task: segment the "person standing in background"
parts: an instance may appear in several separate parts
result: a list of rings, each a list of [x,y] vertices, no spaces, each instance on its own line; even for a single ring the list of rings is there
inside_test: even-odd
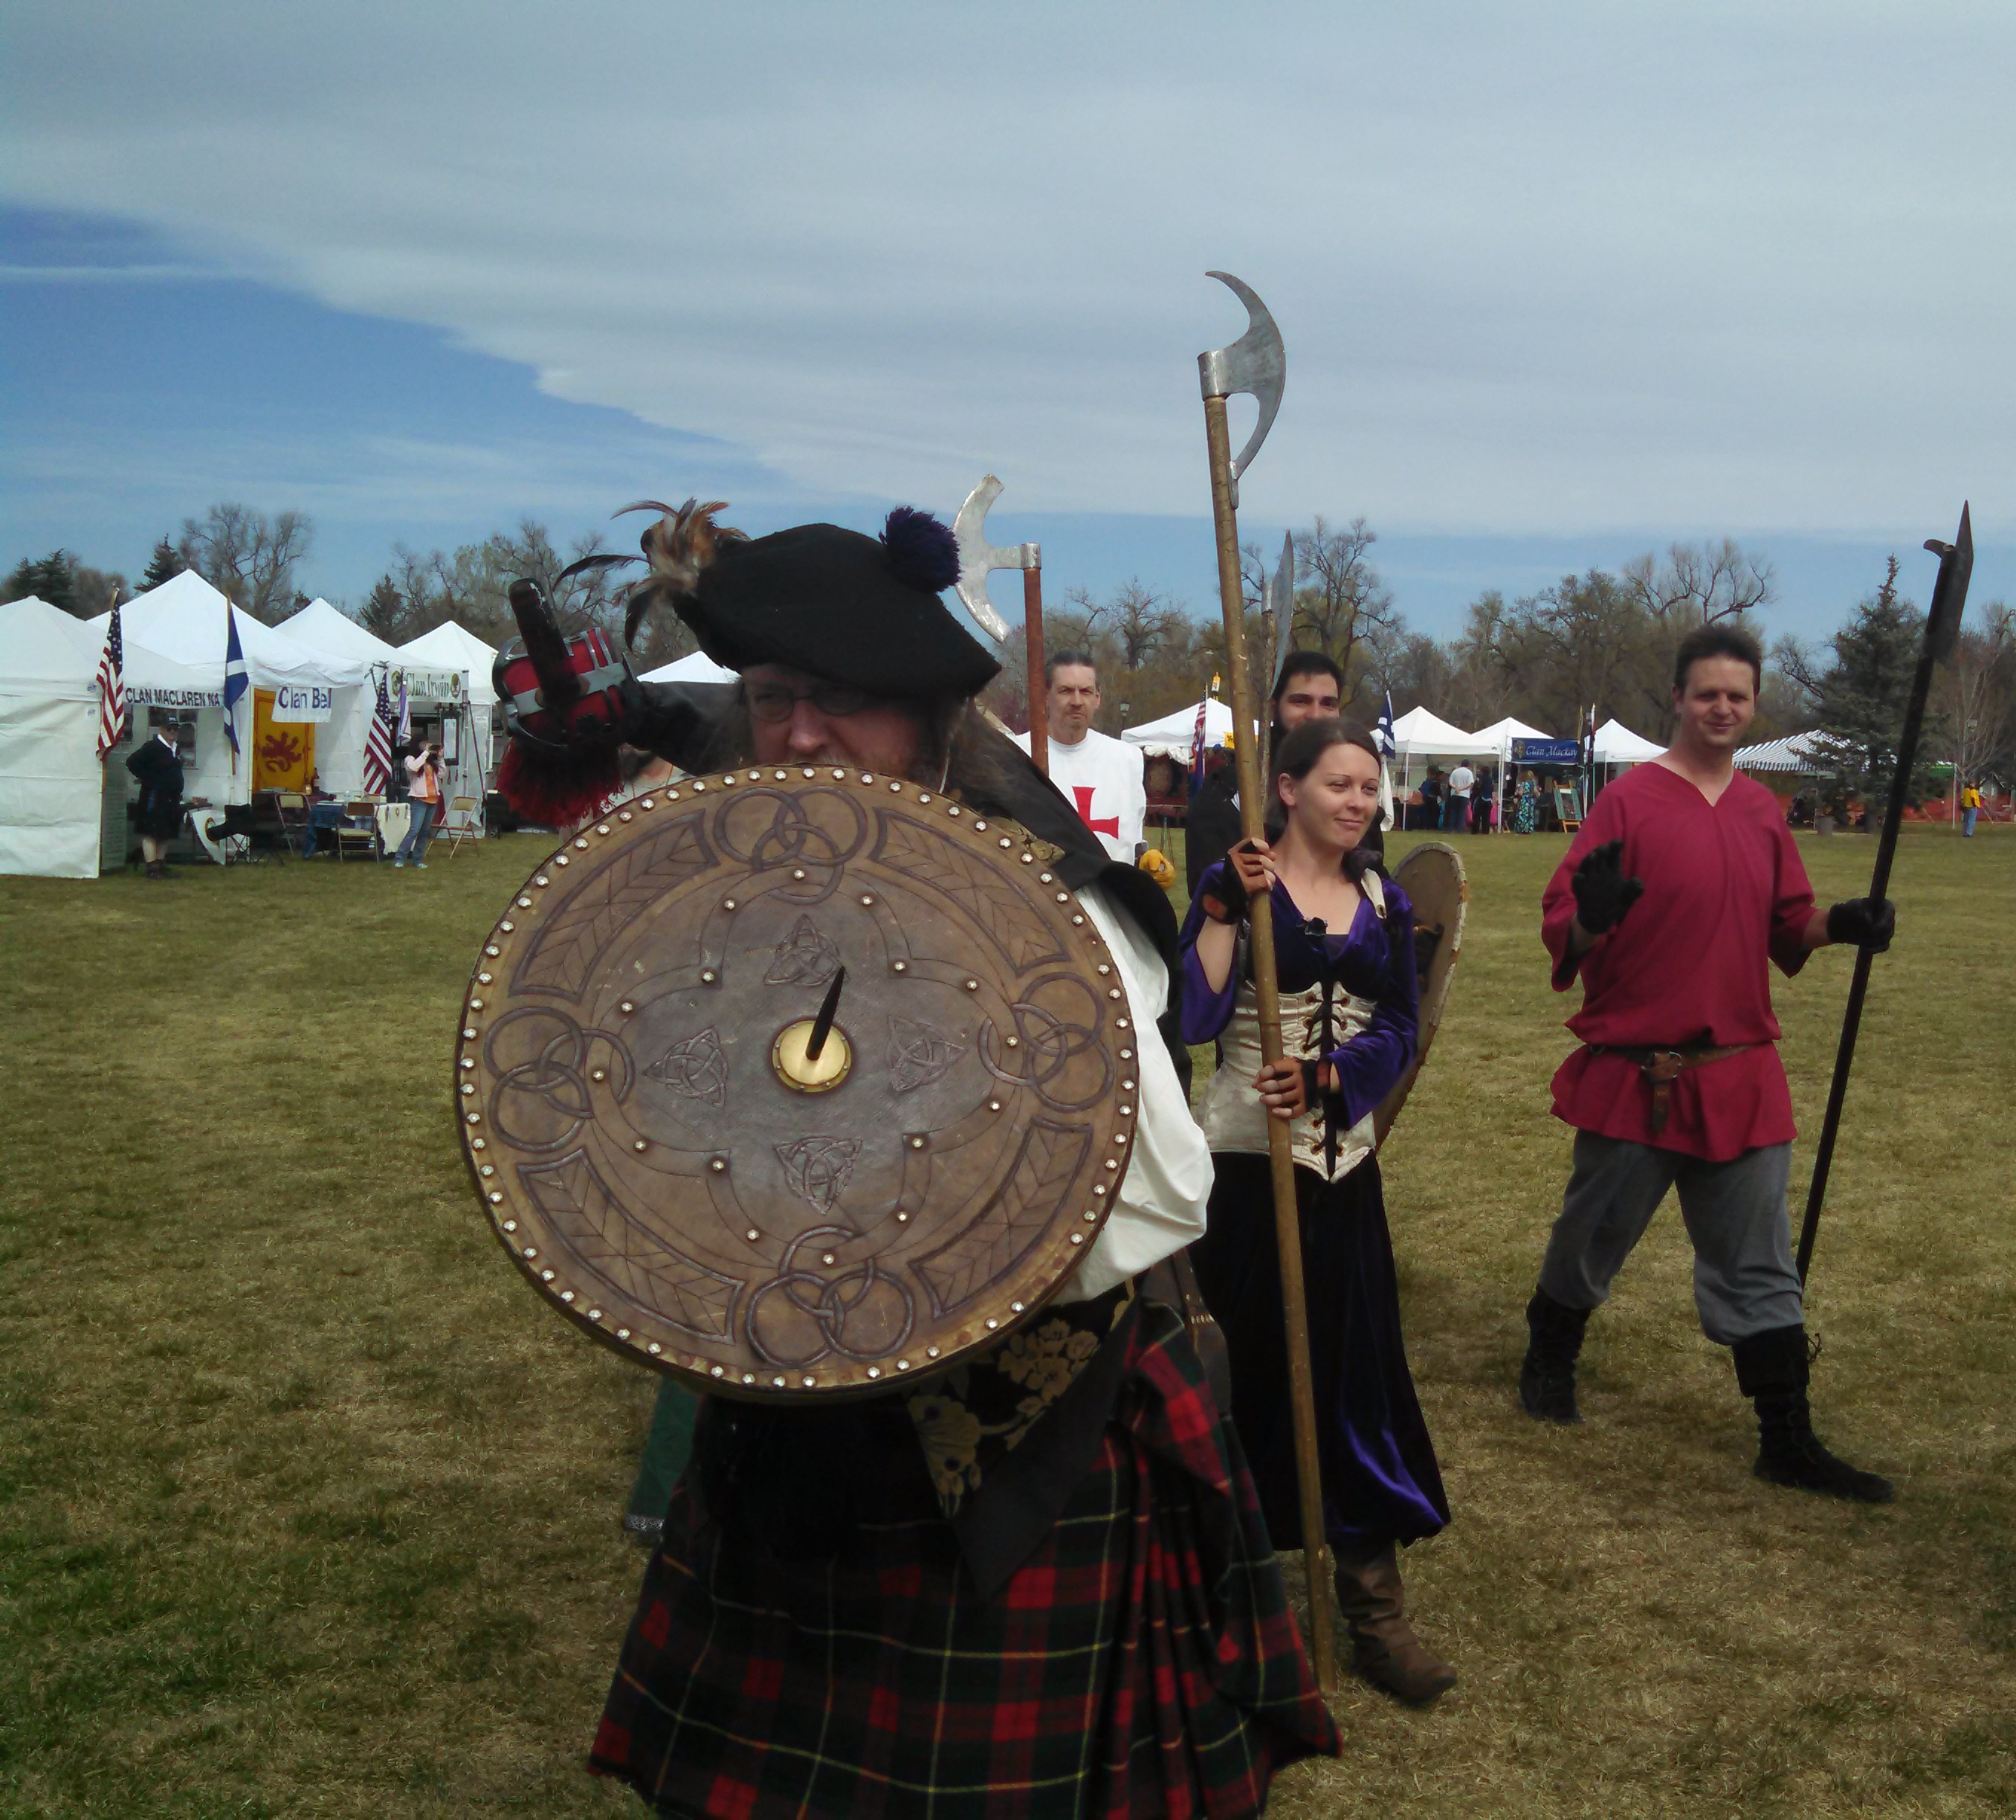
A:
[[[148,880],[166,881],[170,876],[165,862],[166,849],[181,829],[185,771],[177,748],[174,725],[166,723],[157,728],[154,735],[129,755],[125,763],[130,773],[139,780],[140,789],[135,820],[145,864],[145,876]]]
[[[1451,773],[1448,780],[1449,795],[1445,818],[1445,831],[1453,833],[1468,832],[1471,826],[1471,794],[1476,781],[1475,774],[1465,762],[1460,762]]]
[[[1445,783],[1438,766],[1431,764],[1419,791],[1420,799],[1420,813],[1418,826],[1431,831],[1439,830],[1442,825],[1444,804],[1447,792]]]
[[[1048,772],[1052,782],[1115,862],[1133,864],[1143,851],[1147,802],[1144,775],[1146,755],[1142,749],[1099,732],[1091,724],[1101,699],[1095,661],[1085,652],[1067,650],[1057,652],[1045,665],[1047,697]],[[1010,736],[1024,753],[1031,749],[1028,734]]]
[[[439,748],[418,737],[411,742],[403,758],[403,768],[408,780],[408,801],[412,816],[409,830],[394,857],[394,866],[426,869],[424,856],[441,796],[438,767]]]
[[[1972,838],[1982,801],[1978,784],[1971,781],[1964,786],[1960,794],[1963,838]]]

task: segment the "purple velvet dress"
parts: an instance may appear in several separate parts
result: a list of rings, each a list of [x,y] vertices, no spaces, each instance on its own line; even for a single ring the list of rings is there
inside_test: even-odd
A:
[[[1377,1156],[1369,1155],[1334,1181],[1299,1163],[1295,1172],[1317,1411],[1326,1531],[1332,1544],[1355,1552],[1393,1539],[1404,1544],[1438,1532],[1449,1515],[1438,1464],[1406,1360],[1392,1252]],[[1219,1150],[1206,1236],[1189,1249],[1199,1285],[1230,1350],[1235,1425],[1247,1454],[1273,1543],[1282,1550],[1302,1546],[1270,1171],[1266,1155]],[[1348,932],[1314,935],[1283,890],[1271,892],[1280,986],[1291,992],[1323,984],[1375,1003],[1370,1024],[1330,1054],[1341,1087],[1333,1115],[1341,1133],[1375,1108],[1413,1061],[1418,1027],[1411,908],[1402,892],[1388,884],[1384,919],[1363,901]],[[1183,931],[1184,1039],[1193,1044],[1215,1040],[1232,1020],[1237,982],[1212,992],[1194,951],[1203,913],[1194,900]]]

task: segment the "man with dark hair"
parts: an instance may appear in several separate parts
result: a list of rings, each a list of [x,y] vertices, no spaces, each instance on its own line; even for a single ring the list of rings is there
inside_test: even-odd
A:
[[[1316,651],[1298,651],[1287,654],[1271,698],[1270,750],[1293,728],[1310,719],[1334,718],[1338,714],[1344,683],[1342,669],[1327,654]],[[1206,782],[1189,805],[1186,816],[1186,870],[1190,893],[1193,896],[1204,870],[1222,859],[1243,834],[1236,766],[1228,763]],[[1367,836],[1367,845],[1380,845],[1377,827]]]
[[[1046,661],[1048,776],[1114,860],[1131,863],[1144,850],[1143,830],[1146,816],[1145,752],[1099,731],[1092,725],[1101,700],[1095,659],[1084,651],[1066,649],[1054,652]],[[1013,743],[1026,753],[1031,748],[1028,735],[1016,734]]]
[[[1670,1187],[1676,1187],[1695,1255],[1694,1296],[1705,1333],[1732,1350],[1739,1389],[1755,1404],[1761,1436],[1755,1473],[1768,1482],[1861,1501],[1888,1501],[1890,1483],[1835,1458],[1813,1433],[1807,1397],[1809,1352],[1785,1201],[1794,1121],[1770,999],[1767,962],[1795,975],[1812,950],[1836,942],[1886,949],[1895,921],[1888,900],[1852,899],[1819,911],[1796,848],[1770,793],[1732,765],[1754,712],[1762,656],[1755,639],[1733,627],[1705,626],[1683,640],[1676,658],[1672,745],[1602,791],[1545,892],[1543,931],[1559,991],[1581,976],[1584,1001],[1568,1025],[1583,1042],[1553,1077],[1554,1114],[1575,1129],[1574,1167],[1527,1311],[1530,1340],[1518,1386],[1528,1414],[1560,1423],[1579,1422],[1575,1370],[1585,1328]]]
[[[1248,1472],[1168,1290],[1145,1277],[1201,1230],[1211,1163],[1168,1054],[1145,1043],[1128,1083],[1138,1134],[1097,1239],[1035,1321],[942,1377],[831,1407],[702,1399],[688,1467],[667,1509],[591,1757],[667,1813],[750,1815],[1258,1813],[1276,1768],[1339,1743],[1305,1663]],[[751,542],[713,529],[704,513],[669,517],[646,536],[657,591],[740,682],[713,699],[628,685],[612,733],[680,765],[845,765],[916,782],[1028,838],[1096,924],[1135,1006],[1162,1009],[1175,924],[1165,894],[1133,866],[1114,863],[1066,802],[971,704],[999,666],[938,598],[958,574],[950,533],[921,514],[898,512],[880,541],[830,525],[806,525]],[[526,741],[514,745],[508,786],[547,808],[591,769]]]

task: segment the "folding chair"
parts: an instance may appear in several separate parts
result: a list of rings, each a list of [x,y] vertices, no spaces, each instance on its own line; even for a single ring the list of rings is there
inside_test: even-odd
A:
[[[381,805],[376,798],[347,802],[344,811],[347,823],[332,830],[339,865],[348,853],[376,860],[382,857],[377,813]]]
[[[280,845],[284,850],[298,858],[301,852],[301,836],[307,827],[307,803],[305,795],[298,792],[275,791],[272,793],[273,807],[278,825]]]
[[[220,867],[250,863],[265,856],[254,852],[252,838],[255,826],[254,813],[249,804],[232,804],[220,807],[207,806],[190,809],[187,823],[205,852]]]
[[[475,797],[459,795],[450,799],[439,833],[448,842],[449,857],[454,857],[464,842],[478,840],[481,831],[481,805]]]

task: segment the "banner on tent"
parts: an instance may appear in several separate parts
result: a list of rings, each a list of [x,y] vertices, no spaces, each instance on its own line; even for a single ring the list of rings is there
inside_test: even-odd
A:
[[[389,687],[395,695],[401,679],[405,683],[409,703],[445,703],[463,701],[469,694],[468,672],[463,671],[394,667],[390,672]]]
[[[129,683],[126,690],[129,704],[138,706],[186,708],[220,708],[222,705],[221,689],[154,687]]]
[[[273,711],[277,691],[254,690],[253,787],[304,791],[315,774],[315,737],[314,723],[279,723]]]
[[[281,684],[273,690],[272,710],[267,717],[274,723],[293,724],[329,722],[333,711],[333,689],[319,685]]]
[[[1534,739],[1514,739],[1511,743],[1513,759],[1516,762],[1548,765],[1574,766],[1579,762],[1581,747],[1576,740]]]

